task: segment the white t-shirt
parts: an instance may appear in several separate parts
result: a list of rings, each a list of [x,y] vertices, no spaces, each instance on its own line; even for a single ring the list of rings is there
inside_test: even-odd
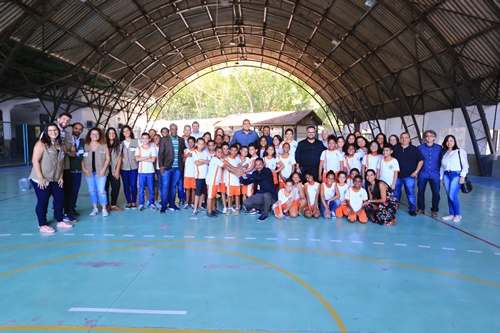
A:
[[[374,154],[368,154],[364,156],[362,164],[366,167],[366,170],[371,169],[372,169],[376,172],[380,167],[380,162],[383,157],[382,155],[378,154],[372,155]]]
[[[196,169],[196,173],[195,178],[198,179],[205,179],[208,171],[208,164],[197,165],[195,164]],[[205,151],[201,151],[195,150],[193,153],[193,163],[198,160],[210,161],[209,160],[209,153]]]
[[[394,178],[394,172],[398,172],[400,171],[399,166],[397,159],[391,157],[389,161],[385,161],[385,159],[381,159],[380,164],[380,176],[379,178],[385,182],[390,186],[392,185]]]
[[[222,175],[222,168],[223,164],[224,164],[222,160],[216,157],[213,157],[210,161],[210,163],[208,167],[208,171],[206,177],[206,184],[212,186],[216,186],[220,184],[221,183]]]
[[[136,151],[136,157],[157,157],[157,153],[155,147],[148,146],[148,148],[144,148],[143,146],[139,146]],[[148,162],[140,161],[139,164],[138,172],[141,173],[145,174],[154,173],[155,171],[155,167],[153,162]]]
[[[184,176],[188,178],[195,178],[196,176],[196,166],[194,163],[194,152],[197,150],[194,148],[188,148],[184,150],[184,155],[185,155],[191,152],[192,156],[186,158],[184,166]]]
[[[344,161],[344,165],[347,169],[347,173],[348,175],[353,168],[357,168],[361,174],[362,169],[361,168],[361,159],[363,156],[364,152],[362,153],[355,153],[353,157],[351,158],[346,155],[345,154]]]
[[[294,199],[294,193],[293,189],[287,197],[286,192],[284,188],[282,189],[280,189],[278,193],[278,201],[276,201],[273,205],[273,209],[279,205],[281,204],[285,204],[291,197],[293,201]]]
[[[332,151],[326,150],[324,150],[321,154],[320,160],[323,161],[323,170],[326,174],[328,171],[332,171],[336,172],[340,171],[340,162],[345,160],[344,159],[341,153],[337,150]]]
[[[356,192],[353,187],[349,187],[349,188],[346,194],[346,199],[348,199],[353,210],[357,211],[362,208],[363,202],[364,200],[368,200],[368,196],[366,190],[362,188],[360,188],[360,190]]]
[[[273,157],[266,156],[265,158],[264,156],[264,161],[265,167],[269,168],[271,171],[275,171],[277,166],[277,159]]]
[[[288,158],[284,158],[282,154],[280,154],[278,158],[278,161],[282,163],[284,167],[281,171],[281,175],[286,178],[286,179],[290,177],[294,170],[294,166],[296,163],[294,156],[295,155],[289,154]]]
[[[294,140],[291,141],[293,142],[289,142],[290,147],[289,154],[293,156],[295,156],[295,152],[298,146],[298,142]],[[283,144],[286,142],[284,141],[280,143],[281,150],[283,146]]]
[[[239,178],[238,176],[228,171],[228,182],[226,182],[226,186],[238,186],[240,185]],[[240,160],[239,156],[233,158],[230,156],[227,157],[227,162],[232,166],[236,168],[240,165],[241,160]]]
[[[345,200],[346,194],[350,186],[346,183],[343,184],[345,185],[341,185],[338,183],[336,183],[336,186],[339,193],[339,199],[342,203]]]
[[[309,200],[308,205],[311,207],[315,205],[316,205],[316,193],[318,193],[319,187],[319,183],[315,182],[312,186],[308,183],[304,184],[304,187],[308,194]]]
[[[321,185],[323,188],[324,198],[326,202],[335,196],[335,183],[333,183],[329,188],[326,183],[322,183]]]

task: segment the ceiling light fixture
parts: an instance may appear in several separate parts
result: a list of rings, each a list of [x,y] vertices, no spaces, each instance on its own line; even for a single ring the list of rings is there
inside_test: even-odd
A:
[[[376,0],[366,0],[365,2],[365,6],[372,7],[373,7],[374,3],[375,5]]]
[[[334,39],[330,42],[335,46],[338,46],[340,43],[340,41],[336,39]]]

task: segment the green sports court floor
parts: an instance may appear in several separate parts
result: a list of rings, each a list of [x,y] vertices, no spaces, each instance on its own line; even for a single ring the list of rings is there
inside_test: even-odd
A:
[[[343,219],[324,220],[288,219],[279,221],[272,217],[259,225],[256,215],[224,216],[211,220],[201,213],[193,218],[190,211],[159,213],[151,210],[114,212],[107,218],[88,216],[91,207],[83,180],[77,209],[83,214],[73,229],[49,235],[39,235],[34,208],[36,200],[33,190],[19,191],[18,180],[29,175],[29,168],[0,169],[0,331],[91,332],[378,332],[500,332],[500,179],[472,177],[475,187],[472,193],[460,196],[463,218],[460,223],[447,222],[427,216],[408,216],[406,206],[402,205],[397,215],[398,223],[394,228],[370,224],[351,224]],[[447,215],[446,198],[443,190],[440,216]],[[123,206],[123,195],[118,202]]]

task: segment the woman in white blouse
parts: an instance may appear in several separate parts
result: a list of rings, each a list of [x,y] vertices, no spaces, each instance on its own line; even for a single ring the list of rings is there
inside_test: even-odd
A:
[[[442,161],[440,172],[440,177],[441,183],[445,188],[448,199],[449,213],[451,214],[443,217],[443,220],[451,220],[454,222],[459,222],[462,218],[460,211],[460,203],[458,199],[458,194],[468,172],[469,166],[465,150],[458,148],[454,135],[447,135],[444,140],[442,145],[445,152]]]

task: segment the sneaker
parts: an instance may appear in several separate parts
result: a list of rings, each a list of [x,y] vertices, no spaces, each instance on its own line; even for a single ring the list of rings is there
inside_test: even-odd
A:
[[[460,222],[462,218],[462,217],[457,215],[457,216],[454,217],[452,221],[455,222]]]
[[[144,205],[146,207],[148,207],[150,204],[147,200]]]
[[[169,209],[169,210],[178,211],[180,210],[180,208],[174,204],[175,205],[170,206]]]
[[[114,206],[110,206],[110,210],[121,211],[122,211],[124,210],[120,207],[116,205]]]
[[[415,211],[409,211],[409,215],[412,216],[416,216],[417,215]]]
[[[104,209],[102,211],[102,216],[104,217],[108,217],[109,215],[109,214],[108,210]]]
[[[257,213],[257,212],[253,207],[251,210],[246,212],[246,214],[251,215],[256,215]]]
[[[415,211],[416,215],[424,214],[424,210],[419,209]]]
[[[438,216],[438,212],[436,211],[431,211],[431,215],[434,217],[437,217]]]
[[[193,215],[193,216],[198,214],[198,211],[195,209],[193,210],[191,215]]]
[[[201,211],[207,211],[205,210],[207,209],[202,206],[200,206],[199,209]]]
[[[160,210],[162,206],[161,205],[159,202],[155,202],[155,205],[158,210]]]
[[[218,215],[222,214],[222,212],[217,209],[216,208],[213,212]]]
[[[132,203],[131,206],[132,209],[136,209],[137,208],[137,204],[136,203]]]
[[[164,210],[160,209],[160,214],[164,214],[167,212]]]
[[[39,226],[39,229],[40,233],[46,233],[48,234],[55,233],[55,229],[47,225],[43,225],[45,226]]]
[[[259,216],[258,219],[259,222],[258,223],[264,222],[268,217],[268,216],[263,214]]]
[[[442,217],[443,220],[453,220],[455,216],[451,215],[446,216]]]
[[[145,206],[141,204],[140,204],[138,208],[138,211],[143,211],[145,208]]]
[[[194,203],[191,203],[190,206],[192,209],[195,209]]]
[[[222,211],[222,214],[226,214],[227,213],[227,209],[225,206]]]
[[[62,221],[57,223],[57,228],[73,228],[73,224],[66,222]]]
[[[71,216],[77,217],[81,215],[74,209],[71,209],[68,215],[73,215]]]
[[[232,209],[231,211],[231,209],[227,209],[226,212],[226,216],[230,216],[231,214]]]
[[[94,208],[89,215],[92,216],[94,216],[98,214],[98,209],[96,208]]]
[[[131,209],[132,208],[132,204],[127,204],[125,207],[125,209]]]
[[[182,209],[185,210],[191,207],[190,206],[188,203],[186,203],[184,204]]]
[[[283,213],[286,218],[290,218],[290,214],[287,210],[286,212],[283,212]],[[332,216],[328,217],[331,218],[331,217]]]
[[[156,205],[155,204],[151,204],[150,207],[150,209],[156,211],[157,209]]]
[[[207,211],[207,216],[211,218],[217,217],[217,214],[213,213],[215,212],[208,213]]]
[[[74,217],[68,214],[64,216],[63,219],[64,222],[78,222],[78,220]]]
[[[230,209],[234,214],[235,212],[236,211],[234,207],[231,207]]]
[[[240,210],[238,209],[235,210],[235,215],[238,216],[240,215]]]

